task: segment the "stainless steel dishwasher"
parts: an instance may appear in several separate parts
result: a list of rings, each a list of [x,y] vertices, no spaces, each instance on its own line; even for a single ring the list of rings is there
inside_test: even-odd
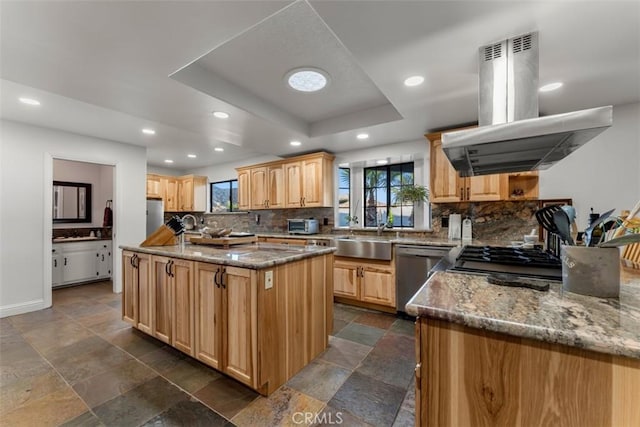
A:
[[[451,247],[433,246],[405,245],[398,245],[396,248],[396,272],[397,312],[405,312],[405,305],[424,283],[429,276],[430,270],[450,251]]]

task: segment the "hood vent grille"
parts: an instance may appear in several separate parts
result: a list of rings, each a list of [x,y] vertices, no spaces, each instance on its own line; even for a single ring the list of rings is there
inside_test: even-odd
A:
[[[513,53],[517,53],[528,50],[532,48],[532,34],[526,34],[528,35],[521,36],[513,39]]]
[[[494,59],[500,58],[502,55],[502,45],[503,44],[499,43],[498,44],[490,45],[485,47],[485,57],[484,55],[485,61],[490,61]]]

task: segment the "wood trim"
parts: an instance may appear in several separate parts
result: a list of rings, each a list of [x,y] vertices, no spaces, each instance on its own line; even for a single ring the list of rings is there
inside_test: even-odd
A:
[[[279,165],[283,165],[290,162],[294,162],[307,160],[311,159],[322,158],[326,160],[332,161],[335,159],[335,155],[325,152],[316,152],[307,154],[274,161],[261,163],[235,168],[237,172],[259,167],[265,167]]]
[[[335,303],[336,302],[370,309],[384,312],[389,313],[396,314],[397,312],[395,307],[391,307],[358,300],[341,296],[334,295],[333,299]]]

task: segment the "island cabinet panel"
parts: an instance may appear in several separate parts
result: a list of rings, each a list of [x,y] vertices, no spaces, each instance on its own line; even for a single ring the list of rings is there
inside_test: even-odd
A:
[[[194,263],[190,261],[175,259],[170,268],[170,285],[172,293],[171,298],[171,327],[172,345],[185,353],[193,356],[195,352],[194,345],[194,306],[195,302],[194,295]]]
[[[151,256],[147,254],[136,254],[135,266],[138,272],[138,280],[137,284],[138,294],[138,313],[137,328],[143,332],[150,334],[152,334],[152,294],[151,263]]]
[[[195,341],[195,357],[199,360],[216,369],[221,370],[222,344],[223,307],[222,298],[222,289],[218,281],[221,267],[214,264],[196,262],[195,323],[196,336]]]
[[[151,262],[151,272],[152,284],[151,288],[152,310],[152,334],[158,339],[168,344],[171,344],[171,298],[170,271],[172,258],[153,255]]]
[[[147,333],[151,333],[150,290],[150,275],[149,264],[150,256],[145,254],[139,254],[128,251],[123,251],[123,279],[122,310],[123,320],[128,323]]]
[[[607,426],[640,425],[640,411],[637,406],[640,396],[640,361],[571,347],[475,329],[439,320],[420,318],[416,328],[416,354],[418,358],[416,369],[416,426],[458,426],[463,425],[486,426]]]

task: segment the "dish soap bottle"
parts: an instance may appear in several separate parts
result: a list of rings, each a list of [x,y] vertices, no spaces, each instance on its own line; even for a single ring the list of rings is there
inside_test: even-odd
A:
[[[472,239],[472,222],[467,216],[462,223],[462,240],[465,241],[471,241]]]

